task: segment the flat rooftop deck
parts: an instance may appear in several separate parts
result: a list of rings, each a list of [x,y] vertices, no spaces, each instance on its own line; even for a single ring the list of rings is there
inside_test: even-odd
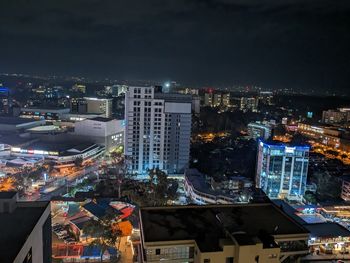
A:
[[[252,238],[259,236],[262,231],[270,235],[303,234],[307,235],[308,231],[291,219],[272,203],[264,203],[262,204],[232,205],[185,206],[171,207],[141,208],[140,212],[144,237],[145,242],[169,241],[184,240],[195,240],[202,251],[218,251],[219,247],[219,240],[225,238],[225,230],[231,233],[239,232],[243,232]]]

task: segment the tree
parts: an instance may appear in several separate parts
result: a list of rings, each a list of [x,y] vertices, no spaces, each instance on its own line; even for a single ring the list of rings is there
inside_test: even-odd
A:
[[[116,243],[118,239],[121,235],[121,231],[117,228],[117,224],[115,222],[116,217],[114,213],[110,211],[108,211],[105,216],[101,217],[96,220],[91,218],[83,227],[83,232],[88,235],[95,239],[90,243],[90,246],[98,246],[101,250],[101,256],[100,260],[102,263],[103,255],[109,247],[115,247]]]
[[[304,198],[308,203],[315,204],[317,203],[317,200],[315,194],[314,194],[310,192],[306,192],[304,196]]]
[[[169,179],[166,173],[157,168],[155,169],[149,170],[149,176],[150,180],[146,186],[146,196],[148,204],[154,206],[161,206],[166,205],[168,201],[173,200],[177,197],[177,193],[178,185],[177,180]]]
[[[121,196],[121,191],[122,185],[126,180],[134,178],[134,174],[129,173],[127,167],[127,161],[124,156],[123,156],[119,153],[114,152],[112,153],[111,154],[112,164],[113,174],[116,178],[117,185],[118,197],[119,199]]]

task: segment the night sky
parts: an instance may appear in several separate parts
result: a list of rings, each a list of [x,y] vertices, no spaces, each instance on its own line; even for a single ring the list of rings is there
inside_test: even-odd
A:
[[[100,78],[166,80],[176,80],[181,83],[199,85],[219,85],[232,84],[257,85],[267,88],[295,88],[345,91],[350,88],[350,0],[278,0],[274,1],[254,0],[239,0],[235,1],[221,0],[98,0],[0,0],[0,71],[43,74],[78,75]]]

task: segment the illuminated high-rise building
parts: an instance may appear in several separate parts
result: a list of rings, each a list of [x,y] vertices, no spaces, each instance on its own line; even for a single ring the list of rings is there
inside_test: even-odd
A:
[[[222,99],[222,94],[220,93],[215,93],[213,96],[213,104],[212,102],[213,106],[212,104],[213,107],[217,107],[221,105]]]
[[[210,108],[213,104],[213,93],[209,92],[211,93],[205,93],[204,98],[204,106],[210,106]]]
[[[125,135],[125,154],[129,162],[129,170],[138,174],[141,178],[146,175],[149,169],[158,168],[171,174],[183,173],[188,166],[190,145],[191,125],[191,96],[180,94],[162,93],[159,87],[130,87],[126,93],[125,102],[125,118],[126,122]]]
[[[230,107],[231,105],[230,97],[230,93],[226,93],[222,94],[222,105],[226,107]]]
[[[126,85],[117,85],[117,95],[120,96],[126,93],[128,89],[128,86]]]
[[[87,113],[96,114],[104,114],[107,118],[112,116],[112,99],[98,98],[85,97],[84,99],[87,101]]]
[[[269,124],[265,123],[255,122],[253,122],[248,124],[248,134],[249,138],[253,139],[257,139],[260,138],[266,140],[271,136],[271,127]]]
[[[72,113],[78,113],[83,114],[87,113],[87,101],[83,98],[72,98],[70,101],[70,108]]]
[[[72,86],[72,91],[79,92],[85,94],[86,92],[86,86],[81,84],[76,84]]]
[[[309,151],[309,147],[303,146],[299,146],[289,147],[285,145],[269,144],[259,140],[258,149],[258,154],[256,172],[256,187],[262,189],[270,199],[282,199],[286,198],[290,200],[301,200],[305,192],[308,169]]]
[[[240,101],[240,110],[244,111],[244,112],[248,111],[257,112],[258,110],[258,98],[250,97],[251,98],[246,97],[242,97]]]

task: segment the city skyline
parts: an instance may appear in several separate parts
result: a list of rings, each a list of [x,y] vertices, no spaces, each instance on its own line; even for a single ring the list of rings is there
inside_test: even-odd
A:
[[[159,262],[238,263],[350,262],[350,48],[350,0],[132,0],[128,1],[98,0],[1,0],[0,5],[0,233],[0,263],[60,263],[64,262],[151,263]]]

